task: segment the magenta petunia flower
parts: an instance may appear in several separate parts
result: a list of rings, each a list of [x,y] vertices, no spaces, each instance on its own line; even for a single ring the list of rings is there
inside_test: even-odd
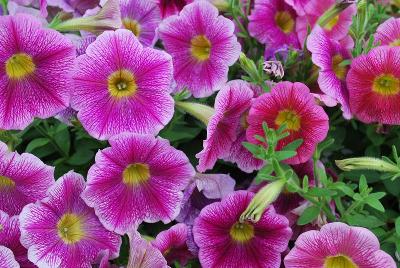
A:
[[[92,9],[96,7],[100,4],[100,0],[47,0],[47,4],[50,6],[53,6],[61,8],[62,10],[66,12],[70,12],[74,13],[75,16],[80,17],[84,15],[87,10]]]
[[[179,223],[166,230],[159,233],[156,238],[152,241],[152,245],[159,250],[163,254],[167,261],[170,265],[174,264],[176,261],[180,263],[180,265],[185,266],[189,260],[194,258],[193,254],[189,250],[187,244],[188,234],[189,236],[188,229],[189,229],[187,225],[183,223]]]
[[[229,195],[220,202],[209,205],[202,210],[200,216],[195,222],[193,231],[195,241],[199,247],[199,259],[203,268],[214,267],[224,268],[233,267],[258,267],[279,268],[281,261],[281,253],[287,248],[289,239],[291,235],[291,230],[288,226],[288,221],[285,217],[275,213],[273,206],[269,206],[257,223],[245,222],[239,222],[240,215],[244,212],[251,200],[254,194],[246,191],[238,191]]]
[[[198,171],[203,172],[212,168],[218,159],[223,159],[237,163],[239,168],[247,172],[251,172],[262,167],[263,161],[253,158],[252,154],[247,149],[242,146],[242,142],[246,141],[245,132],[247,125],[246,119],[247,113],[256,94],[247,82],[239,80],[235,80],[227,83],[223,89],[218,93],[214,105],[215,113],[211,118],[207,127],[207,138],[203,143],[203,150],[195,156],[199,159]]]
[[[349,50],[344,47],[337,41],[329,38],[326,32],[320,26],[315,26],[307,41],[307,48],[312,54],[312,62],[320,68],[318,79],[319,86],[322,92],[335,99],[342,105],[343,115],[346,119],[351,119],[351,114],[349,104],[349,100],[348,91],[346,85],[346,77],[348,70],[348,66],[342,66],[343,61],[350,59],[351,57]]]
[[[156,41],[156,35],[155,31],[161,21],[160,11],[158,7],[156,2],[151,1],[133,0],[120,0],[121,16],[123,27],[133,32],[138,39],[142,43],[146,46],[152,46]]]
[[[3,246],[0,246],[0,267],[7,268],[19,268],[20,266],[16,260],[15,260],[13,252],[8,248]]]
[[[279,150],[289,143],[301,138],[303,142],[297,150],[297,155],[284,161],[289,164],[297,164],[306,162],[311,158],[317,144],[326,138],[329,127],[328,117],[323,108],[316,104],[314,98],[310,93],[308,87],[301,83],[279,82],[269,93],[262,95],[255,100],[250,110],[248,118],[247,138],[250,142],[259,143],[259,141],[255,139],[255,135],[265,136],[262,127],[263,122],[267,123],[268,127],[278,129],[282,124],[286,124],[286,129],[291,135],[279,141],[277,148]]]
[[[209,96],[215,91],[221,89],[226,82],[229,66],[233,65],[238,58],[240,53],[240,46],[234,33],[234,26],[233,22],[222,16],[218,16],[218,10],[211,4],[205,1],[198,1],[184,7],[179,15],[169,17],[162,22],[159,27],[159,35],[165,47],[166,51],[172,55],[174,66],[174,77],[177,83],[177,87],[181,89],[185,87],[197,98]]]
[[[0,142],[0,210],[2,210],[11,216],[18,215],[26,204],[39,200],[45,197],[46,192],[50,186],[54,184],[54,168],[46,165],[39,159],[35,156],[27,153],[19,154],[16,152],[9,152],[6,144]]]
[[[20,215],[21,242],[28,250],[28,259],[40,267],[89,267],[101,251],[108,249],[111,251],[114,258],[118,256],[121,243],[121,238],[117,235],[105,229],[101,224],[95,214],[93,209],[87,206],[80,196],[85,186],[85,182],[82,176],[73,172],[69,172],[60,178],[49,190],[46,198],[38,202],[29,204],[25,206]]]
[[[248,28],[250,34],[263,44],[266,44],[267,50],[274,50],[285,46],[289,46],[295,48],[299,48],[300,46],[296,33],[296,14],[293,9],[282,0],[255,0],[255,4],[250,16],[249,17],[249,23]]]
[[[309,1],[310,0],[285,0],[285,2],[293,8],[299,16],[301,16],[305,15],[305,7]]]
[[[318,0],[309,0],[307,4],[304,7],[305,15],[298,17],[296,21],[296,31],[301,45],[303,46],[305,40],[308,32],[309,26],[312,29],[318,20],[329,8],[333,6],[336,2],[335,0],[326,0],[322,1]],[[352,4],[343,11],[329,21],[323,28],[327,34],[329,38],[340,41],[347,36],[349,28],[352,23],[352,18],[356,13],[357,8],[355,4]]]
[[[359,120],[365,123],[380,122],[378,123],[396,125],[400,124],[400,112],[399,105],[400,99],[400,71],[399,67],[400,47],[395,47],[383,46],[372,49],[367,55],[362,55],[356,58],[352,62],[351,67],[347,76],[347,84],[349,92],[349,100],[351,111]]]
[[[399,46],[400,46],[400,18],[397,18],[391,17],[379,26],[376,31],[376,34],[374,35],[375,41],[380,43],[380,45]]]
[[[383,267],[388,268],[395,268],[396,265],[392,257],[380,249],[379,242],[373,233],[367,229],[360,227],[352,227],[342,223],[337,222],[324,225],[320,231],[309,231],[300,235],[295,244],[295,246],[285,258],[284,262],[286,268],[307,268],[311,267],[316,268],[357,267],[379,268]]]
[[[130,245],[130,253],[128,265],[127,267],[142,268],[169,268],[165,259],[160,251],[152,245],[149,241],[144,240],[137,231],[132,232],[134,233],[129,233]]]
[[[69,74],[73,66],[75,53],[73,44],[65,37],[56,31],[43,28],[41,22],[28,15],[18,14],[14,16],[0,16],[0,64],[5,67],[0,70],[1,77],[0,84],[0,129],[23,129],[33,121],[34,117],[49,118],[68,106],[70,91]]]
[[[178,14],[189,1],[187,0],[157,0],[157,3],[161,12],[161,15],[163,19],[172,15]]]
[[[167,140],[156,138],[150,135],[130,134],[125,133],[114,137],[109,140],[111,147],[99,151],[96,156],[96,162],[90,169],[88,175],[88,184],[82,196],[88,205],[94,208],[101,221],[107,229],[123,234],[137,227],[142,221],[149,222],[156,222],[161,220],[165,223],[172,221],[178,215],[183,194],[182,191],[194,175],[194,170],[185,154],[171,146]]]
[[[151,48],[144,48],[132,32],[125,29],[121,29],[114,32],[107,31],[100,35],[86,50],[86,54],[77,57],[77,67],[74,74],[75,86],[72,101],[72,108],[78,111],[78,118],[89,134],[98,139],[107,139],[112,136],[124,132],[128,132],[152,134],[156,134],[171,120],[174,110],[174,103],[170,93],[170,86],[172,78],[172,61],[170,56],[162,51]]]

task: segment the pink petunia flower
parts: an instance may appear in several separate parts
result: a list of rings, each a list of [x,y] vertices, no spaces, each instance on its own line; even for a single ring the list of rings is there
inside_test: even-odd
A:
[[[0,246],[0,267],[7,268],[19,268],[20,266],[16,260],[15,260],[13,252],[8,248],[3,246]]]
[[[400,46],[400,18],[397,18],[391,17],[379,26],[376,31],[376,34],[374,35],[375,41],[380,43],[380,45],[399,46]]]
[[[167,140],[156,138],[150,135],[130,134],[122,134],[109,139],[111,147],[99,151],[96,156],[96,162],[90,169],[88,175],[88,184],[82,196],[88,205],[94,208],[101,221],[107,229],[123,234],[137,227],[142,221],[149,222],[156,222],[161,220],[165,223],[172,221],[178,215],[183,194],[182,191],[194,175],[194,170],[185,154],[171,146]]]
[[[253,99],[258,94],[251,87],[249,83],[239,80],[235,80],[227,83],[223,89],[218,93],[214,105],[215,113],[211,118],[207,127],[207,138],[203,143],[203,150],[195,156],[199,159],[199,164],[196,168],[201,172],[212,169],[218,158],[237,163],[239,168],[246,172],[251,172],[262,167],[263,161],[254,158],[250,152],[242,146],[242,142],[246,141],[247,115]]]
[[[50,6],[53,6],[61,8],[62,10],[66,12],[70,12],[74,13],[75,16],[80,17],[84,15],[87,10],[92,9],[96,7],[100,4],[100,0],[47,0],[47,4]]]
[[[351,119],[351,114],[349,104],[349,100],[348,91],[346,85],[346,77],[348,70],[348,66],[342,66],[343,61],[350,59],[351,57],[349,50],[344,47],[337,41],[329,38],[327,33],[319,26],[315,26],[307,41],[307,48],[312,54],[312,62],[320,68],[318,79],[319,86],[322,92],[336,100],[342,105],[343,115],[346,119]]]
[[[309,1],[310,0],[285,0],[286,4],[290,5],[296,12],[299,16],[301,16],[305,15],[305,7]]]
[[[300,46],[296,33],[296,14],[293,9],[282,0],[255,0],[255,4],[250,16],[249,17],[249,23],[248,28],[250,34],[263,44],[266,44],[266,51],[275,50],[287,46],[294,48],[299,48]]]
[[[120,29],[114,32],[107,31],[100,35],[86,50],[86,54],[77,57],[77,67],[74,74],[75,88],[72,99],[72,108],[78,111],[78,118],[89,134],[98,139],[107,139],[114,135],[124,132],[129,132],[151,134],[156,134],[171,120],[174,110],[174,103],[170,93],[170,86],[172,78],[172,61],[170,56],[162,51],[151,48],[144,48],[132,32],[125,29]]]
[[[378,122],[383,124],[400,125],[400,112],[399,108],[400,96],[400,72],[399,65],[400,47],[395,47],[383,46],[372,49],[368,54],[359,56],[352,61],[351,67],[347,76],[347,85],[349,92],[349,100],[351,112],[362,122],[367,123]]]
[[[156,41],[156,29],[161,21],[161,17],[160,12],[156,2],[151,1],[133,0],[120,0],[121,16],[123,27],[133,32],[140,42],[146,46],[152,46]]]
[[[68,106],[70,91],[70,83],[69,74],[73,66],[75,55],[74,46],[68,39],[56,31],[43,28],[39,21],[29,15],[18,14],[14,16],[0,16],[0,64],[5,67],[0,69],[1,78],[0,83],[0,129],[23,129],[33,121],[34,117],[45,118],[51,117]]]
[[[40,199],[44,198],[49,187],[53,185],[54,181],[54,167],[47,166],[39,159],[35,156],[27,153],[19,154],[16,152],[9,152],[6,144],[0,142],[0,210],[2,210],[11,216],[19,214],[25,205]]]
[[[288,225],[288,221],[285,217],[275,213],[273,206],[269,206],[257,223],[245,222],[239,222],[240,216],[248,206],[254,194],[246,191],[238,191],[229,195],[220,202],[214,203],[204,208],[196,221],[193,229],[195,241],[199,247],[199,257],[202,267],[206,268],[213,267],[225,268],[232,267],[258,267],[279,268],[281,261],[281,253],[287,248],[289,239],[292,233]]]
[[[28,259],[40,267],[89,267],[101,251],[108,249],[112,252],[112,257],[117,257],[121,243],[121,238],[117,235],[105,229],[96,216],[93,209],[87,206],[80,196],[85,186],[85,182],[82,176],[73,172],[70,172],[58,179],[54,186],[49,189],[47,197],[40,201],[26,205],[20,215],[21,242],[28,250]]]
[[[240,53],[240,46],[234,33],[234,26],[233,22],[222,16],[218,16],[218,10],[211,4],[205,1],[198,1],[184,7],[179,15],[172,16],[164,20],[159,27],[159,35],[165,47],[166,51],[172,55],[174,68],[174,77],[177,83],[177,87],[181,89],[185,87],[197,98],[210,96],[215,91],[221,89],[228,79],[228,72],[229,66],[233,65],[238,58]]]
[[[360,227],[352,227],[342,223],[337,222],[324,225],[320,231],[309,231],[300,235],[296,242],[294,247],[285,258],[284,262],[286,268],[307,268],[311,267],[316,268],[357,267],[363,268],[365,267],[372,268],[395,268],[396,265],[392,257],[380,249],[379,242],[373,233],[367,229]]]
[[[160,232],[157,236],[152,242],[152,245],[159,250],[163,254],[167,261],[171,266],[176,261],[180,263],[180,265],[185,266],[189,260],[194,258],[193,254],[189,250],[187,245],[188,233],[189,229],[187,225],[183,223],[178,223],[167,230]]]
[[[255,100],[250,110],[248,118],[247,138],[250,142],[259,143],[255,138],[255,135],[265,136],[262,127],[263,122],[267,123],[268,127],[278,129],[281,125],[286,124],[286,129],[291,134],[278,142],[277,150],[281,149],[287,144],[298,139],[304,140],[297,150],[297,155],[284,161],[289,164],[299,164],[308,161],[312,156],[317,144],[325,139],[329,128],[328,117],[323,108],[316,104],[314,98],[310,93],[308,87],[301,83],[279,82],[269,93],[262,95]]]

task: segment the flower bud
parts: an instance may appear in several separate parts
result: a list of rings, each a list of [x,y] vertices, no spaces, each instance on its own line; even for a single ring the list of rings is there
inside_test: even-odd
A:
[[[215,111],[212,107],[202,104],[199,103],[187,102],[178,101],[175,103],[178,108],[180,108],[194,117],[202,122],[207,126],[211,117],[215,112]]]
[[[344,171],[361,170],[374,170],[384,172],[396,173],[400,173],[400,168],[397,166],[386,161],[377,158],[369,157],[359,157],[357,158],[351,158],[340,160],[335,160],[336,165],[341,169]]]

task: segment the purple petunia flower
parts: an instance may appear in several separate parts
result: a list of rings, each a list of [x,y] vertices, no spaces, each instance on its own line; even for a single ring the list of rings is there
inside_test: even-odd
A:
[[[309,231],[300,235],[296,242],[295,246],[285,258],[284,262],[286,268],[307,268],[311,267],[316,268],[357,267],[380,268],[395,268],[396,265],[392,257],[380,249],[379,242],[373,233],[367,229],[360,227],[352,227],[342,223],[337,222],[324,225],[320,231]]]
[[[9,152],[6,144],[0,142],[0,210],[2,210],[11,216],[18,215],[26,204],[39,200],[45,197],[46,192],[50,186],[52,186],[54,182],[54,168],[46,165],[39,159],[35,156],[27,153],[19,154],[16,152]]]
[[[129,132],[151,134],[156,134],[171,120],[174,110],[174,103],[170,93],[170,88],[172,77],[172,61],[170,56],[162,51],[151,48],[144,48],[132,32],[125,29],[121,29],[114,32],[107,31],[100,35],[86,50],[86,54],[77,57],[77,67],[74,74],[75,88],[72,100],[72,108],[78,111],[78,118],[89,134],[98,139],[107,139],[112,136],[124,132]]]
[[[240,53],[240,46],[234,33],[234,26],[233,22],[222,16],[218,16],[218,10],[211,4],[205,1],[198,1],[184,7],[179,15],[172,16],[164,20],[159,27],[159,35],[165,47],[166,51],[172,55],[174,66],[174,77],[177,83],[177,87],[181,89],[186,87],[196,98],[210,96],[214,91],[218,91],[226,83],[229,66],[233,65],[238,58]]]
[[[20,215],[21,242],[28,250],[28,259],[40,267],[89,267],[101,251],[108,249],[112,252],[112,257],[117,257],[121,243],[121,238],[117,235],[105,229],[101,224],[95,214],[93,209],[87,206],[80,196],[85,186],[85,182],[82,176],[73,172],[70,172],[58,179],[54,186],[49,189],[47,197],[40,201],[25,206]]]
[[[246,191],[238,191],[229,195],[220,202],[209,205],[202,210],[200,215],[196,221],[193,229],[195,241],[199,247],[199,257],[202,267],[206,268],[213,267],[225,268],[232,267],[261,267],[276,268],[280,267],[281,259],[281,253],[287,248],[290,237],[292,233],[288,225],[288,221],[285,217],[275,213],[273,206],[269,206],[257,223],[246,222],[239,222],[240,216],[245,210],[249,204],[254,194]]]
[[[20,266],[16,260],[15,260],[13,252],[8,248],[3,246],[0,246],[0,267],[5,268],[19,268]]]
[[[5,67],[0,70],[1,77],[0,86],[0,129],[23,129],[33,121],[34,117],[49,118],[68,106],[70,92],[69,73],[72,69],[75,55],[74,46],[68,39],[56,31],[42,28],[40,21],[28,15],[18,14],[14,16],[0,16],[0,64]]]
[[[343,115],[346,119],[351,119],[351,113],[349,105],[349,97],[346,85],[346,78],[349,67],[345,65],[341,66],[342,62],[351,58],[350,51],[343,46],[337,41],[329,38],[326,32],[320,26],[315,26],[314,29],[308,38],[307,45],[308,50],[312,53],[312,62],[320,68],[318,79],[318,83],[322,92],[338,101],[342,105]]]
[[[182,190],[186,187],[188,182],[194,175],[194,170],[185,154],[171,146],[167,140],[156,138],[150,135],[130,134],[125,133],[114,137],[109,140],[111,147],[99,151],[96,156],[96,163],[89,169],[87,187],[83,193],[83,197],[87,204],[94,208],[101,221],[107,229],[123,234],[137,227],[142,221],[149,222],[156,222],[161,220],[165,223],[172,221],[178,215],[183,194]]]
[[[156,41],[156,35],[155,31],[161,21],[160,11],[158,7],[156,2],[152,1],[132,0],[120,0],[121,13],[121,17],[124,28],[125,28],[133,32],[138,39],[142,43],[146,46],[152,46]]]
[[[376,33],[374,37],[376,42],[379,42],[381,46],[382,45],[399,46],[400,46],[400,18],[397,18],[391,17],[383,23],[377,28]]]
[[[98,6],[100,2],[99,0],[47,0],[47,4],[50,6],[55,6],[61,8],[63,11],[68,12],[73,12],[75,16],[80,17],[84,15],[87,10],[92,9]]]

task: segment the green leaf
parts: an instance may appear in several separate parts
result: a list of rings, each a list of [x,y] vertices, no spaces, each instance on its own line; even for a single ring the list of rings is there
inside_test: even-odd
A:
[[[325,188],[314,187],[309,189],[308,193],[311,195],[319,197],[328,197],[336,194],[336,192]]]
[[[303,142],[303,140],[302,139],[298,139],[288,144],[283,148],[282,147],[282,151],[296,151]]]
[[[298,225],[303,225],[307,224],[311,222],[318,217],[318,216],[320,212],[320,208],[315,206],[309,206],[311,207],[307,207],[299,218],[297,222]]]
[[[55,134],[54,135],[54,139],[57,144],[60,148],[67,156],[69,153],[71,143],[68,128],[67,126],[60,124],[57,129]]]
[[[305,177],[304,175],[303,182],[303,189],[306,193],[308,191],[309,187],[309,180],[307,174]]]
[[[353,197],[354,193],[354,192],[351,187],[350,187],[343,182],[337,182],[333,184],[333,187],[338,190],[342,191],[345,195],[352,197]]]
[[[279,152],[275,152],[275,155],[278,161],[282,161],[292,157],[296,155],[298,153],[295,151],[277,151]]]
[[[383,221],[374,216],[369,215],[355,214],[356,215],[351,215],[347,217],[347,221],[350,225],[359,226],[367,228],[374,228],[385,225],[386,223]]]
[[[38,138],[33,140],[26,146],[25,152],[31,153],[32,152],[37,148],[41,147],[49,143],[49,139],[47,138]]]
[[[378,199],[376,199],[370,196],[368,196],[365,200],[366,204],[367,204],[373,208],[374,208],[379,211],[384,212],[385,212],[385,209]]]
[[[248,142],[244,142],[241,144],[255,156],[257,157],[260,156],[261,152],[261,149],[259,145],[256,145]]]
[[[78,166],[86,164],[92,160],[94,155],[94,153],[93,151],[84,149],[76,152],[67,160],[67,163],[74,166]]]
[[[397,235],[399,235],[400,237],[400,217],[397,217],[396,221],[395,222],[395,228]]]
[[[366,178],[364,175],[361,175],[359,183],[359,192],[362,193],[368,190],[368,186]]]

